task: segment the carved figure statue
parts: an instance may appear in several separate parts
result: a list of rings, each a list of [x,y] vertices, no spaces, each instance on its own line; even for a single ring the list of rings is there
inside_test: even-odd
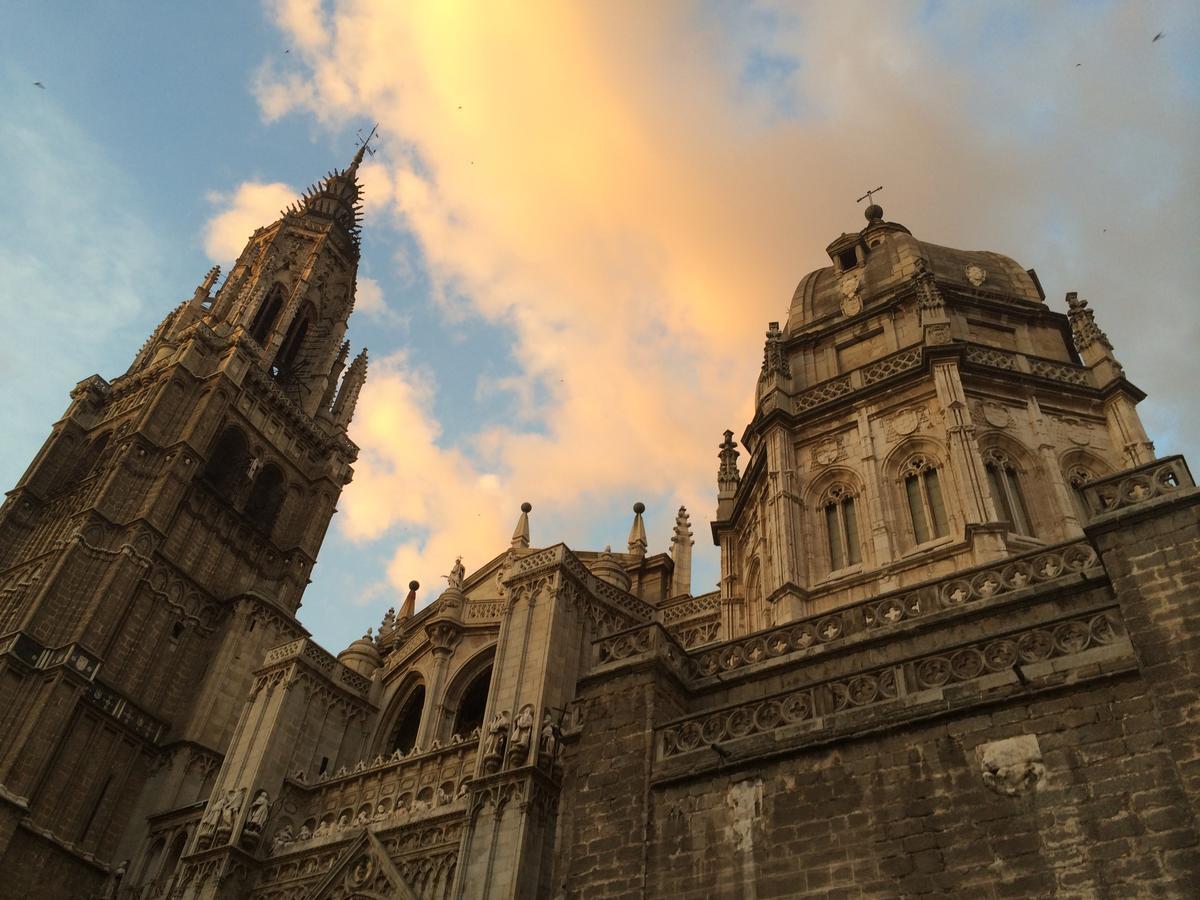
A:
[[[306,841],[310,839],[314,836],[306,822],[301,827],[297,839],[299,841]]]
[[[466,796],[468,789],[468,783],[464,780],[459,786],[456,796],[456,799],[458,799]]]
[[[445,805],[451,802],[451,799],[447,792],[443,788],[439,786],[436,792],[436,805]]]
[[[231,834],[243,804],[247,788],[229,790],[226,795],[225,802],[220,814],[220,818],[215,831],[216,838]]]
[[[465,568],[462,562],[462,557],[458,556],[448,577],[448,587],[457,590],[461,590],[463,586],[465,578]]]
[[[355,826],[359,827],[367,825],[370,820],[370,812],[366,809],[362,809],[358,813],[355,819]]]
[[[249,810],[244,830],[253,835],[260,835],[265,826],[270,812],[270,798],[268,792],[264,789],[259,789],[256,794]]]
[[[389,813],[388,804],[387,800],[380,800],[377,804],[373,818],[375,822],[387,817]]]
[[[198,831],[198,845],[203,847],[211,843],[213,834],[220,821],[226,801],[226,797],[218,797],[210,803],[207,811],[201,821]]]
[[[553,722],[551,713],[548,709],[544,714],[540,733],[538,753],[539,761],[546,765],[554,765],[557,761],[559,741],[558,731]]]
[[[341,830],[350,827],[350,818],[348,812],[343,812],[339,817],[336,826],[337,830]]]
[[[488,727],[488,734],[484,756],[502,758],[507,742],[510,724],[508,712],[504,710],[499,710]]]
[[[279,852],[292,843],[295,839],[291,823],[287,823],[280,829],[276,833],[273,840],[273,847],[275,852]]]
[[[324,837],[330,833],[331,829],[331,823],[327,820],[323,820],[318,825],[312,836],[315,838],[319,838]]]
[[[534,725],[533,708],[529,703],[522,707],[513,723],[513,731],[510,746],[509,756],[519,763],[526,756],[531,739],[532,731]]]

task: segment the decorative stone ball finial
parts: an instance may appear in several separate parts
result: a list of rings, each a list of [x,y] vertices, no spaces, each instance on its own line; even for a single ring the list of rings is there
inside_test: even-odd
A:
[[[420,585],[418,581],[413,580],[409,582],[408,587],[410,591],[415,591],[419,589]]]
[[[521,504],[520,508],[522,512],[527,514],[532,511],[532,504],[527,501]]]
[[[643,502],[638,501],[634,503],[633,507],[633,511],[637,514],[643,514],[646,508]]]
[[[865,209],[864,214],[868,222],[881,221],[883,217],[883,211],[880,205],[872,203]]]

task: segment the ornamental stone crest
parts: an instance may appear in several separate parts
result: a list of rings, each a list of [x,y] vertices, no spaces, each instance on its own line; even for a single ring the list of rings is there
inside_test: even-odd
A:
[[[861,273],[854,272],[844,275],[839,284],[842,296],[841,309],[844,315],[848,317],[856,315],[861,311],[863,306],[861,297],[862,277]]]
[[[970,284],[976,287],[980,286],[985,282],[988,273],[983,267],[975,263],[971,263],[965,267],[965,275]]]
[[[841,446],[836,436],[823,441],[814,448],[812,452],[813,463],[818,466],[827,466],[837,461],[843,455]]]
[[[982,745],[976,751],[980,760],[982,781],[989,789],[1002,796],[1019,796],[1034,792],[1045,777],[1045,769],[1036,735],[1026,734]]]
[[[984,419],[990,426],[1000,429],[1007,428],[1012,422],[1012,417],[1007,408],[1000,404],[989,400],[981,405],[981,412]]]

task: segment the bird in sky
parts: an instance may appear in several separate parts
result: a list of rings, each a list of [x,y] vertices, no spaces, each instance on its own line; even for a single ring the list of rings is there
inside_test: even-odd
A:
[[[1075,67],[1081,67],[1082,64],[1081,63],[1077,63],[1076,62]]]
[[[1159,41],[1163,37],[1165,33],[1160,31],[1152,38],[1152,43]]]
[[[32,84],[40,89],[45,89],[45,85],[41,82],[40,81],[36,81]]]

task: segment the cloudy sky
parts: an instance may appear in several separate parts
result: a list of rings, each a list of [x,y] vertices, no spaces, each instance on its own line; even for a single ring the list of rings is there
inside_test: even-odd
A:
[[[861,227],[860,193],[882,183],[885,214],[931,242],[1003,252],[1037,271],[1055,309],[1068,289],[1089,298],[1133,380],[1151,395],[1140,409],[1161,454],[1183,452],[1200,468],[1200,308],[1193,289],[1200,275],[1200,16],[1194,3],[795,3],[495,3],[275,0],[261,4],[38,3],[4,16],[0,36],[0,145],[6,213],[0,220],[0,357],[7,436],[0,446],[0,483],[12,486],[66,405],[69,387],[92,372],[116,377],[166,310],[188,295],[213,262],[228,267],[252,229],[273,219],[298,190],[353,154],[355,132],[380,122],[380,151],[364,172],[368,200],[359,299],[350,338],[369,347],[373,366],[352,433],[363,451],[305,598],[302,620],[334,652],[375,623],[415,577],[428,603],[458,553],[471,569],[506,547],[522,499],[533,502],[533,543],[624,547],[635,499],[647,503],[651,551],[666,550],[676,508],[691,509],[697,541],[696,593],[714,586],[718,567],[706,531],[715,502],[716,447],[723,429],[747,423],[766,322],[785,318],[792,290],[836,234]]]

